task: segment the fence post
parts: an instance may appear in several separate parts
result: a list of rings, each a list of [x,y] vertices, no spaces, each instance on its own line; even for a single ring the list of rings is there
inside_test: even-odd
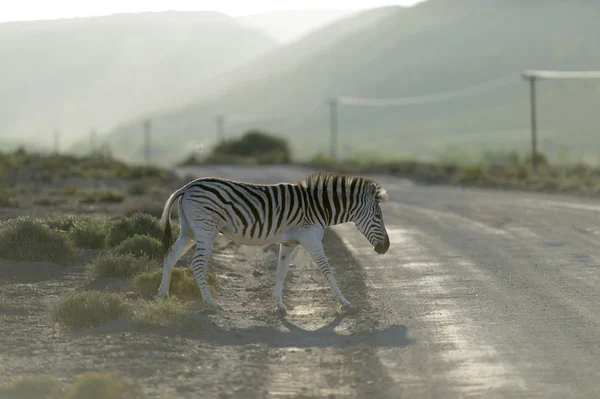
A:
[[[338,98],[333,98],[329,100],[330,106],[330,155],[333,161],[337,163],[337,139],[338,119]]]
[[[150,157],[151,145],[150,141],[151,127],[151,122],[148,118],[144,123],[144,129],[145,133],[144,142],[144,150],[145,162],[147,165],[150,161]]]
[[[225,138],[224,125],[225,117],[222,115],[218,115],[216,119],[217,127],[217,141],[223,141]]]
[[[538,155],[537,144],[537,126],[536,103],[536,82],[538,77],[532,74],[527,74],[523,74],[523,78],[529,82],[530,90],[530,114],[531,136],[531,155],[532,169],[535,171],[537,168]]]

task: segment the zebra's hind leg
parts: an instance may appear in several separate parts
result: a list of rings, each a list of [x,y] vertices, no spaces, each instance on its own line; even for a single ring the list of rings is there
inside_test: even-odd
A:
[[[282,315],[287,315],[287,310],[282,299],[282,294],[285,278],[289,269],[289,266],[293,258],[297,245],[288,245],[280,244],[278,263],[276,274],[276,281],[273,293],[276,303],[276,310]]]
[[[210,291],[210,289],[206,280],[206,271],[207,263],[211,253],[214,242],[218,232],[207,234],[200,236],[196,235],[196,240],[197,240],[195,253],[192,262],[192,269],[200,290],[203,301],[213,308],[213,310],[222,310],[221,306],[213,297]]]
[[[302,243],[303,247],[305,248],[317,265],[325,278],[327,278],[330,285],[331,291],[334,297],[340,301],[342,310],[346,310],[352,307],[348,300],[344,296],[341,291],[333,274],[333,270],[326,257],[321,241],[314,238]]]
[[[166,255],[164,259],[162,278],[158,293],[154,298],[159,299],[168,296],[169,289],[172,271],[174,266],[177,262],[192,246],[195,240],[192,230],[187,225],[187,223],[182,222],[180,225],[180,234],[177,240]]]

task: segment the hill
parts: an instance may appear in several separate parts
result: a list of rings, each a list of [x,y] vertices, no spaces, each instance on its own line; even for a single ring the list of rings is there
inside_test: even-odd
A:
[[[430,0],[409,8],[400,8],[364,28],[348,32],[282,66],[266,68],[211,98],[191,103],[177,110],[154,115],[157,146],[168,138],[170,144],[157,149],[157,155],[170,161],[191,150],[189,143],[210,143],[214,136],[214,116],[219,113],[227,115],[227,133],[235,134],[252,127],[276,131],[290,138],[297,158],[305,158],[328,147],[328,111],[324,101],[331,96],[394,97],[418,96],[457,90],[508,76],[515,79],[506,86],[473,96],[422,106],[403,108],[341,107],[339,125],[341,146],[349,151],[369,151],[382,156],[412,156],[427,158],[456,145],[462,150],[480,150],[484,148],[527,148],[529,141],[528,87],[518,76],[526,69],[590,70],[600,65],[600,51],[596,45],[600,27],[595,16],[600,12],[600,3],[587,0],[563,1],[556,0],[523,2],[492,0]],[[594,111],[600,103],[595,93],[599,86],[592,82],[563,82],[545,81],[539,85],[540,130],[542,149],[550,151],[558,150],[562,144],[574,147],[576,138],[584,154],[593,156],[599,141],[596,136],[600,113]],[[135,138],[136,124],[124,124],[110,135],[110,140],[123,151],[136,152],[123,141]],[[271,59],[284,59],[276,54],[295,54],[291,47],[287,46],[271,54]],[[318,36],[322,31],[309,36],[295,44],[298,49]],[[361,13],[349,21],[360,21]],[[338,23],[327,28],[334,32]]]
[[[201,83],[215,74],[239,65],[277,46],[276,41],[262,32],[249,28],[232,18],[216,12],[159,12],[155,13],[123,14],[101,17],[4,23],[0,24],[0,62],[3,71],[0,76],[0,138],[17,137],[21,140],[47,138],[52,143],[52,130],[60,129],[65,142],[71,137],[87,136],[90,129],[109,130],[118,121],[192,99],[201,88]]]
[[[241,22],[246,25],[263,31],[283,43],[289,43],[299,39],[311,32],[330,24],[339,19],[350,15],[356,11],[351,10],[337,9],[326,10],[325,9],[308,9],[302,10],[279,11],[250,15],[236,18]]]

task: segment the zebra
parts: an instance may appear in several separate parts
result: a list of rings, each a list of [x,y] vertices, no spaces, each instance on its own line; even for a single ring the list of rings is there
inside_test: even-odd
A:
[[[353,307],[341,292],[323,248],[322,241],[326,227],[351,222],[373,246],[375,253],[386,254],[390,244],[380,205],[388,201],[388,195],[385,188],[371,179],[329,172],[316,172],[295,183],[257,184],[237,181],[216,177],[202,177],[192,181],[172,193],[166,202],[162,214],[164,259],[162,277],[156,300],[168,296],[171,273],[176,262],[196,243],[196,247],[191,266],[203,300],[215,310],[224,310],[212,296],[205,277],[205,272],[214,242],[219,234],[234,242],[244,245],[262,246],[277,243],[279,250],[275,284],[272,294],[276,303],[276,311],[283,315],[288,314],[282,298],[284,281],[296,249],[300,246],[305,249],[328,281],[333,296],[341,303],[340,310],[346,310]],[[172,245],[170,218],[171,209],[177,198],[180,224],[180,232],[177,241]]]

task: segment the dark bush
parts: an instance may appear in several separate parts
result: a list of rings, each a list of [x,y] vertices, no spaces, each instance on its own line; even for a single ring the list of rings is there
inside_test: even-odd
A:
[[[291,151],[287,140],[268,133],[257,130],[250,130],[239,138],[226,140],[218,144],[207,157],[206,162],[210,162],[211,160],[222,161],[229,157],[237,159],[241,158],[259,164],[278,164],[291,162]]]

